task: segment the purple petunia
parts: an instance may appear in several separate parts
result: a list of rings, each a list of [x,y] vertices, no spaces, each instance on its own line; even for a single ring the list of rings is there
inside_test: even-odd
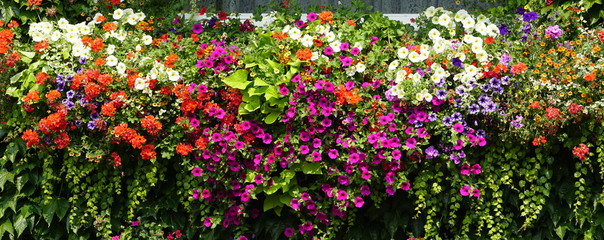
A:
[[[203,26],[201,25],[203,24],[197,23],[192,26],[192,31],[193,33],[198,34],[202,33],[204,30]]]
[[[545,33],[548,34],[550,38],[555,39],[559,38],[562,35],[563,31],[558,25],[551,25],[553,26],[549,26],[546,30]]]
[[[538,16],[536,12],[530,12],[523,15],[523,21],[527,22],[529,21],[536,20]]]
[[[452,64],[457,67],[461,69],[464,69],[463,62],[459,59],[461,58],[456,57],[452,59]]]

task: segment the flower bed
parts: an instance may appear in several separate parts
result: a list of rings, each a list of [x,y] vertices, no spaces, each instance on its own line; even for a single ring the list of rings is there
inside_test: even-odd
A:
[[[193,238],[197,235],[246,239],[258,236],[302,238],[363,237],[353,224],[382,213],[387,231],[371,238],[482,236],[497,238],[516,236],[513,230],[536,227],[551,190],[556,163],[576,163],[574,209],[588,219],[584,202],[594,201],[601,193],[586,189],[603,181],[587,171],[586,165],[602,169],[600,142],[602,95],[599,79],[604,67],[600,53],[604,32],[579,26],[581,19],[546,16],[519,7],[513,19],[496,20],[462,10],[455,12],[431,7],[416,20],[417,29],[372,13],[322,10],[308,13],[273,12],[262,18],[262,26],[230,19],[224,12],[216,14],[198,11],[208,19],[196,21],[174,18],[170,32],[156,32],[156,19],[130,9],[117,9],[109,14],[96,14],[90,21],[73,24],[65,20],[31,23],[27,34],[33,41],[13,51],[24,55],[27,66],[21,67],[6,86],[8,117],[1,128],[10,130],[4,160],[18,166],[29,164],[40,171],[28,177],[33,189],[40,189],[41,215],[50,226],[55,217],[68,226],[67,235],[83,230],[98,237],[117,239],[139,237]],[[49,232],[29,230],[32,236],[50,236]],[[576,159],[556,158],[559,151]],[[17,176],[16,167],[2,176]],[[30,217],[15,213],[15,222]],[[505,210],[505,204],[513,204],[516,212]],[[22,191],[13,179],[8,180],[16,185],[15,197]],[[513,192],[516,203],[506,202]],[[8,33],[0,41],[12,42]],[[381,206],[394,212],[380,212]],[[24,160],[14,161],[19,153]]]

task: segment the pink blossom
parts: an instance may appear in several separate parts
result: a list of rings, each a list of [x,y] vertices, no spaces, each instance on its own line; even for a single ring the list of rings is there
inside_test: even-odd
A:
[[[463,186],[460,190],[460,194],[463,196],[468,196],[470,194],[471,188],[468,186]]]

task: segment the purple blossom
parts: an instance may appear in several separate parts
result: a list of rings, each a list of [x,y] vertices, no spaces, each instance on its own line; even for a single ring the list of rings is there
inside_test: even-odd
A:
[[[339,153],[337,149],[330,149],[328,152],[328,157],[332,159],[336,159],[339,155]]]
[[[433,146],[429,146],[425,151],[426,157],[427,159],[431,159],[435,158],[439,155],[439,151]]]
[[[530,12],[523,15],[523,21],[527,22],[529,21],[536,20],[538,16],[536,12]]]
[[[558,25],[551,25],[553,26],[549,26],[546,30],[545,33],[548,34],[550,38],[555,39],[559,38],[562,35],[563,31]]]
[[[204,30],[203,26],[201,25],[203,24],[197,23],[192,26],[192,31],[193,33],[198,34],[202,33]]]
[[[410,189],[411,185],[409,182],[403,182],[401,185],[401,189],[405,191],[408,191]]]
[[[509,30],[507,25],[503,24],[502,23],[499,27],[499,31],[501,35],[506,35],[510,34]]]
[[[333,54],[334,52],[333,48],[329,46],[323,49],[325,50],[323,52],[325,55],[329,55],[328,56]]]
[[[350,52],[352,55],[356,55],[360,54],[361,50],[359,48],[355,47],[351,49]]]
[[[200,177],[202,175],[203,171],[201,168],[197,167],[196,167],[192,169],[192,175],[195,177]]]
[[[461,58],[456,57],[452,59],[452,64],[457,67],[461,69],[464,69],[463,62],[459,59]]]

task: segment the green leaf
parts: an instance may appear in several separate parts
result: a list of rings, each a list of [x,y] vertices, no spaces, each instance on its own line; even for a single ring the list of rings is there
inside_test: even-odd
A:
[[[16,230],[16,234],[18,238],[19,237],[27,227],[27,221],[26,216],[22,215],[24,214],[19,214],[17,217],[17,218],[14,223],[14,229]]]
[[[560,239],[564,239],[565,233],[568,228],[567,226],[561,226],[563,225],[559,226],[555,229],[556,234]]]
[[[265,212],[276,207],[283,206],[283,203],[281,203],[279,195],[268,195],[264,201],[263,207]]]
[[[256,96],[252,96],[254,97],[250,97],[248,100],[244,100],[245,102],[241,104],[244,104],[244,109],[250,112],[252,112],[260,108],[260,97]]]
[[[321,168],[321,164],[317,162],[313,162],[315,163],[303,163],[301,167],[304,174],[322,174]]]
[[[270,86],[270,85],[261,79],[259,78],[254,78],[254,86]]]
[[[266,100],[269,101],[274,98],[275,99],[280,97],[282,95],[280,95],[276,86],[269,86],[266,91],[264,95]]]
[[[266,116],[264,120],[266,124],[271,124],[275,122],[276,120],[281,114],[280,112],[272,112],[267,116]]]
[[[9,234],[9,239],[13,239],[14,231],[13,225],[10,219],[6,219],[2,225],[0,225],[0,239],[4,239],[3,237],[5,232],[8,232]]]
[[[23,96],[22,92],[15,87],[10,87],[6,89],[6,94],[12,97],[19,98]]]
[[[10,78],[10,83],[13,84],[19,81],[20,81],[21,77],[22,76],[24,71],[23,71],[21,72],[20,72],[16,74]]]
[[[42,215],[45,220],[48,224],[50,226],[52,222],[52,220],[58,208],[58,203],[56,199],[50,199],[47,204],[44,205],[42,211]]]
[[[225,83],[225,84],[229,86],[234,88],[243,90],[244,89],[251,83],[251,81],[247,81],[249,71],[245,70],[241,69],[242,70],[237,70],[236,72],[229,76],[221,80]]]
[[[3,192],[4,190],[4,186],[7,181],[12,182],[13,182],[14,178],[14,175],[10,172],[6,171],[6,169],[2,169],[2,171],[0,171],[0,190],[1,188]]]
[[[70,207],[70,205],[67,199],[62,198],[58,198],[57,200],[56,198],[57,204],[56,214],[61,221],[66,215],[66,214]]]

